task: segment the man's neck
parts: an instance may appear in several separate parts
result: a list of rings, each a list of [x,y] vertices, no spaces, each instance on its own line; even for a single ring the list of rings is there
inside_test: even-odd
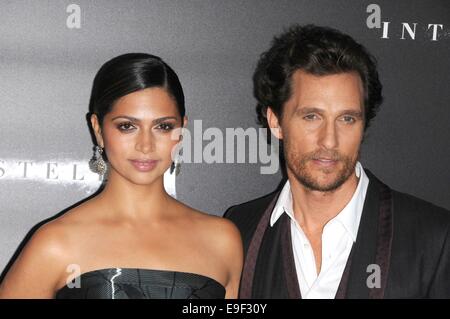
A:
[[[295,219],[306,233],[315,234],[322,234],[324,226],[332,219],[338,215],[349,202],[356,190],[358,183],[358,178],[354,172],[338,189],[330,192],[326,192],[314,191],[307,188],[294,177],[288,174],[290,183],[293,202],[293,207]]]

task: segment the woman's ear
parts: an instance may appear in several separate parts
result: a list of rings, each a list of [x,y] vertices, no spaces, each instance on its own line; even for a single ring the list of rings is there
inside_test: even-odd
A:
[[[272,111],[271,107],[268,107],[267,110],[266,116],[268,124],[272,134],[278,139],[283,139],[283,136],[281,127],[279,119],[277,115]]]
[[[104,148],[104,144],[102,136],[101,127],[99,121],[99,120],[96,114],[92,114],[90,119],[92,127],[93,128],[97,143],[100,147]]]

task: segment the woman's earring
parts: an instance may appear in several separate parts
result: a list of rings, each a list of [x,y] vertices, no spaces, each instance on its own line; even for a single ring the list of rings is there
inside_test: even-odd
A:
[[[172,174],[175,172],[176,177],[178,175],[179,175],[181,168],[181,160],[180,158],[183,153],[181,148],[178,153],[175,159],[172,163],[170,169],[170,174]]]
[[[100,175],[104,175],[105,174],[107,169],[107,165],[102,156],[103,150],[100,146],[96,145],[94,149],[94,154],[89,163],[90,170]]]

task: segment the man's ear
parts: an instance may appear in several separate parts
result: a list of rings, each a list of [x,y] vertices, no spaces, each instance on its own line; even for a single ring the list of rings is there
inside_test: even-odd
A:
[[[268,123],[268,124],[272,134],[277,138],[281,140],[282,139],[283,139],[282,129],[281,128],[279,119],[277,115],[272,111],[271,107],[269,107],[268,106],[266,115]]]
[[[92,127],[93,128],[96,139],[98,145],[103,148],[104,146],[103,138],[102,137],[101,127],[99,121],[99,120],[96,114],[92,114],[90,119]]]

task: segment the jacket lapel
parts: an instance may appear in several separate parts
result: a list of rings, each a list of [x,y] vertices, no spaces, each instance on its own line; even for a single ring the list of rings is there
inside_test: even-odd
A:
[[[370,171],[366,170],[369,180],[369,184],[364,205],[356,241],[353,248],[353,254],[350,269],[346,294],[346,298],[354,299],[383,298],[389,272],[389,268],[393,230],[393,219],[391,190],[385,185],[380,182]],[[371,286],[373,283],[370,277],[372,275],[382,275],[379,281],[381,285],[373,288]]]
[[[262,257],[260,256],[262,253],[261,249],[264,236],[265,238],[266,231],[269,225],[271,213],[277,201],[280,191],[277,191],[274,195],[268,206],[267,206],[258,223],[248,246],[243,268],[239,294],[239,299],[244,299],[255,298],[253,291],[254,291],[255,281],[255,275],[257,266],[257,262],[261,263]],[[265,281],[265,275],[262,278],[258,278],[258,282],[262,280]]]

